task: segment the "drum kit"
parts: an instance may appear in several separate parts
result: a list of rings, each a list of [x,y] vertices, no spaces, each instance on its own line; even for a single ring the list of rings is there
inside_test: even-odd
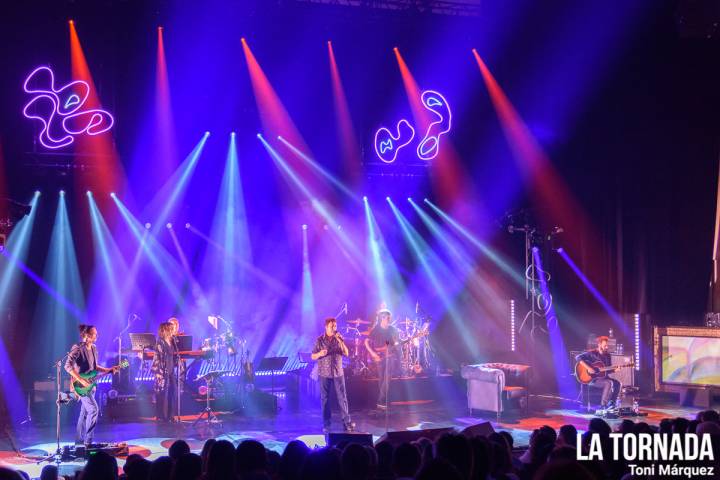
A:
[[[249,361],[248,357],[247,342],[245,338],[235,336],[233,332],[229,328],[224,332],[202,340],[200,349],[205,353],[204,357],[210,365],[210,370],[226,370],[234,372],[243,367]]]
[[[406,316],[401,320],[391,323],[399,332],[399,344],[397,348],[399,354],[399,376],[404,377],[411,377],[421,375],[430,371],[434,357],[427,330],[429,325],[425,318],[419,317],[414,319]],[[349,357],[349,371],[356,376],[377,376],[376,367],[364,345],[364,341],[370,334],[372,322],[361,318],[345,321],[344,336],[350,352]]]

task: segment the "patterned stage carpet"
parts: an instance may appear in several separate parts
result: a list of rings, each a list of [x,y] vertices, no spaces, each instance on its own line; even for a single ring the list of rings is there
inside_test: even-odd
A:
[[[137,453],[151,460],[166,454],[169,446],[177,438],[185,438],[193,451],[199,453],[205,440],[211,437],[226,439],[236,444],[247,438],[258,439],[269,449],[281,452],[289,441],[299,438],[311,447],[325,446],[325,438],[321,431],[322,425],[319,408],[291,412],[282,410],[277,415],[251,416],[220,414],[222,425],[191,424],[195,417],[187,416],[180,425],[160,425],[148,419],[135,422],[112,423],[106,417],[99,420],[95,442],[127,442],[131,453]],[[529,436],[535,428],[545,425],[557,428],[570,422],[583,432],[593,415],[581,414],[571,409],[562,409],[557,399],[542,397],[531,397],[531,407],[526,417],[519,413],[505,415],[499,422],[494,415],[470,417],[462,403],[442,404],[431,402],[393,402],[387,416],[387,427],[389,431],[452,427],[460,430],[484,421],[490,421],[496,430],[508,430],[513,436],[516,446],[527,445]],[[38,464],[37,459],[52,453],[56,450],[54,425],[37,426],[31,425],[17,429],[15,433],[16,444],[27,457],[18,455],[7,438],[0,439],[0,463],[28,472],[33,478],[38,476],[44,463]],[[693,418],[699,409],[693,408],[681,408],[670,402],[653,403],[644,402],[642,410],[648,416],[640,419],[656,426],[662,418],[682,416]],[[364,410],[351,412],[360,432],[371,433],[377,441],[385,431],[386,417],[384,413]],[[73,441],[74,426],[62,425],[61,445],[67,445]],[[82,467],[83,462],[68,462],[61,465],[62,472],[72,472]],[[335,418],[334,427],[341,431],[339,421]],[[622,420],[608,420],[613,426]],[[119,467],[124,464],[124,458],[118,458]]]

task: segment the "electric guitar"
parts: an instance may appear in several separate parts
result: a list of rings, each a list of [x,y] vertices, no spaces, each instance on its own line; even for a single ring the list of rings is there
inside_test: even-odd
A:
[[[416,333],[410,337],[404,340],[398,342],[391,345],[385,345],[372,349],[382,357],[388,358],[394,354],[389,353],[391,348],[399,347],[412,341],[419,338],[429,335],[429,323],[425,323],[421,329]]]
[[[587,367],[584,366],[581,362],[577,362],[575,366],[575,376],[580,384],[587,384],[596,378],[606,377],[608,372],[614,371],[620,368],[633,367],[635,362],[633,362],[622,365],[605,366],[602,362],[598,361],[590,365],[595,371],[595,373],[590,373]]]
[[[113,371],[100,373],[98,370],[92,370],[87,372],[77,374],[82,378],[91,382],[89,386],[85,387],[78,381],[74,381],[72,385],[75,392],[78,396],[85,396],[96,386],[97,382],[97,378],[109,373],[113,373]],[[122,369],[129,367],[129,362],[126,360],[124,360],[117,366]]]

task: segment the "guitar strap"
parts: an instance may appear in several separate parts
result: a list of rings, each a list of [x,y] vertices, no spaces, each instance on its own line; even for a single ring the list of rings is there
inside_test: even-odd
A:
[[[97,370],[97,364],[98,366],[97,357],[97,349],[95,344],[94,343],[91,347],[92,362],[92,366],[91,370]]]

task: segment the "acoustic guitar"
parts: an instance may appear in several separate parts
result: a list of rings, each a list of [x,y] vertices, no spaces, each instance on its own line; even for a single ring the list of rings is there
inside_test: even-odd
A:
[[[78,396],[85,396],[96,386],[98,378],[108,373],[112,373],[112,371],[100,373],[100,372],[96,370],[92,370],[87,372],[77,374],[82,378],[91,382],[89,386],[85,387],[78,381],[73,381],[73,389]],[[128,367],[130,363],[126,360],[124,360],[119,364],[119,368],[123,369]]]
[[[608,373],[616,370],[620,368],[634,367],[633,362],[622,365],[605,366],[603,362],[598,361],[591,364],[591,366],[595,371],[595,373],[590,373],[587,367],[584,366],[582,362],[577,362],[575,366],[575,376],[580,384],[588,384],[597,378],[606,377]]]

